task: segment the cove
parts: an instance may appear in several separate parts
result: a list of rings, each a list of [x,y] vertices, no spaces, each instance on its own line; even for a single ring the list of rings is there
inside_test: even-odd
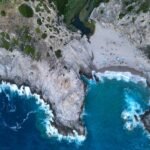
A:
[[[57,136],[61,135],[57,135],[52,137],[47,134],[51,127],[47,122],[52,121],[53,116],[48,105],[45,104],[38,100],[36,100],[40,98],[25,93],[23,91],[20,95],[19,91],[13,90],[12,86],[6,84],[0,85],[0,148],[3,150],[9,149],[8,150],[16,149],[14,150],[50,150],[93,150],[149,150],[150,146],[150,142],[149,135],[143,127],[142,123],[139,120],[141,115],[145,110],[149,109],[149,104],[150,92],[149,88],[142,83],[132,78],[132,80],[126,80],[126,82],[124,78],[109,78],[104,76],[102,80],[96,81],[94,78],[90,80],[86,78],[87,86],[87,90],[85,98],[85,105],[83,115],[83,119],[87,132],[86,139],[80,144],[77,139],[69,140],[69,136],[68,138],[59,140]],[[133,80],[137,82],[133,82]]]
[[[85,114],[84,118],[86,127],[88,132],[87,139],[84,144],[86,145],[84,149],[109,150],[148,150],[150,146],[150,140],[147,133],[143,128],[141,123],[136,121],[135,114],[139,119],[139,115],[145,110],[148,109],[149,94],[149,89],[145,87],[139,83],[136,84],[132,82],[117,81],[116,79],[111,79],[104,78],[103,82],[97,83],[95,81],[91,81],[88,87],[88,90],[85,101]]]

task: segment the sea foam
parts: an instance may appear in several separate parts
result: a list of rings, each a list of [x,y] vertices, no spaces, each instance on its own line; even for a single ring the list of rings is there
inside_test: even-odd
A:
[[[144,86],[147,86],[146,78],[143,77],[138,75],[133,74],[129,72],[123,72],[107,71],[103,72],[105,73],[97,72],[97,73],[94,71],[92,71],[93,80],[96,80],[95,77],[97,78],[102,82],[103,82],[105,78],[110,79],[110,80],[115,79],[119,81],[122,80],[126,82],[130,82],[131,81],[135,83],[141,82],[141,84],[142,82]]]
[[[138,126],[141,126],[140,116],[143,112],[143,110],[139,103],[126,91],[125,92],[125,98],[124,96],[125,104],[125,110],[122,112],[121,117],[124,119],[125,123],[124,127],[128,130],[132,130]]]
[[[141,106],[128,92],[129,91],[125,91],[124,96],[125,103],[126,107],[125,108],[121,114],[121,118],[125,121],[124,128],[131,131],[132,130],[137,127],[139,127],[143,128],[145,134],[150,138],[150,134],[146,131],[143,124],[140,120],[140,114],[141,116],[144,112]],[[137,75],[133,74],[129,72],[121,72],[109,71],[105,71],[104,73],[92,71],[92,75],[93,79],[90,80],[89,84],[96,83],[98,79],[100,82],[104,82],[104,79],[110,79],[108,80],[116,79],[118,81],[123,80],[121,81],[128,82],[132,82],[136,84],[140,82],[140,83],[146,87],[147,85],[146,77],[145,79],[144,77]],[[150,102],[149,100],[149,104],[150,106]]]
[[[141,125],[140,119],[140,115],[144,112],[143,111],[140,105],[128,92],[129,91],[125,91],[125,96],[124,98],[126,107],[123,111],[121,115],[122,118],[125,122],[124,128],[128,130],[132,130],[139,125]],[[95,83],[98,79],[100,82],[104,82],[104,79],[110,79],[108,80],[116,79],[118,81],[131,82],[135,83],[135,84],[140,82],[141,83],[145,86],[147,86],[147,83],[145,78],[138,75],[135,75],[129,72],[120,72],[110,71],[106,71],[103,73],[99,72],[97,73],[94,71],[92,71],[92,75],[93,79],[92,79]]]
[[[57,128],[51,124],[54,122],[54,116],[52,110],[50,109],[50,105],[44,102],[44,100],[39,97],[41,96],[35,93],[32,94],[30,88],[26,86],[21,86],[19,89],[18,86],[16,84],[12,84],[2,81],[2,83],[0,85],[0,92],[5,91],[5,89],[9,88],[12,92],[16,92],[20,95],[18,96],[31,96],[35,97],[36,103],[36,104],[40,106],[39,109],[40,109],[45,112],[46,116],[43,121],[42,123],[44,126],[46,133],[47,136],[50,137],[54,137],[58,139],[59,141],[62,140],[67,140],[69,142],[77,142],[75,143],[80,144],[87,138],[83,135],[80,135],[76,132],[78,131],[73,130],[73,134],[71,135],[63,135],[59,133]],[[35,113],[33,112],[29,112],[29,114],[27,114],[27,116],[24,121],[28,118],[31,113]],[[8,94],[7,96],[9,96]]]
[[[125,93],[124,97],[125,103],[126,104],[125,108],[122,113],[121,116],[124,121],[125,121],[124,128],[130,131],[137,127],[139,127],[143,129],[145,135],[150,139],[150,133],[146,130],[145,129],[145,128],[142,122],[141,121],[141,117],[140,117],[144,112],[144,111],[141,105],[137,102],[135,98],[131,97],[133,96],[129,94],[127,89],[126,91],[125,89],[124,95]]]

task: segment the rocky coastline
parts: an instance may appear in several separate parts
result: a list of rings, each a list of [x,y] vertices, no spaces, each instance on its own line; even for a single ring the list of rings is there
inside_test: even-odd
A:
[[[15,84],[20,88],[22,86],[26,86],[30,87],[32,93],[36,93],[40,95],[43,100],[50,105],[51,109],[53,110],[54,118],[54,122],[53,124],[58,130],[62,135],[66,135],[70,134],[73,135],[73,130],[76,130],[79,134],[80,135],[85,135],[86,133],[81,116],[83,111],[84,103],[84,98],[86,90],[86,86],[80,79],[81,75],[85,75],[88,79],[92,79],[92,71],[94,70],[97,72],[113,71],[120,72],[130,72],[133,74],[145,77],[144,72],[131,68],[127,66],[111,66],[103,68],[96,70],[96,68],[89,67],[89,72],[87,72],[87,70],[80,68],[79,73],[73,71],[73,75],[77,76],[70,81],[77,80],[77,82],[80,82],[75,86],[75,90],[77,88],[79,89],[76,91],[80,91],[77,95],[77,99],[73,99],[76,97],[72,97],[72,99],[76,104],[78,100],[81,103],[77,105],[76,108],[73,113],[73,114],[78,116],[74,123],[74,117],[72,116],[72,108],[70,108],[70,102],[68,103],[68,107],[65,108],[59,108],[59,105],[55,104],[56,100],[51,100],[51,96],[50,94],[51,90],[55,90],[51,87],[53,89],[48,89],[48,95],[45,94],[46,87],[44,87],[44,91],[42,91],[43,89],[42,84],[38,86],[37,85],[37,81],[41,79],[39,78],[35,81],[34,82],[31,78],[31,74],[26,75],[26,71],[34,71],[30,68],[28,68],[28,64],[31,68],[32,63],[35,63],[36,67],[38,67],[39,63],[35,61],[35,62],[31,59],[27,57],[25,57],[20,53],[16,52],[10,53],[3,49],[0,50],[4,52],[4,53],[1,53],[0,57],[3,62],[5,62],[9,60],[10,61],[4,64],[6,65],[0,65],[1,70],[0,73],[0,80]],[[67,108],[70,113],[70,118],[73,120],[68,120],[67,122],[63,120],[59,120],[58,115],[59,117],[59,112],[56,111],[56,107],[61,110],[62,109],[62,110]],[[18,61],[22,61],[24,59],[25,62],[30,60],[29,64],[26,63],[26,68],[24,69],[24,65],[19,68],[24,70],[20,72],[19,72],[17,67],[16,71],[14,66],[17,62],[19,65]],[[147,119],[149,112],[149,110],[142,115],[141,120],[146,128],[149,132],[149,124],[145,123]],[[14,57],[14,53],[20,57],[24,57],[22,58],[18,59],[16,63],[12,64],[11,63],[15,61],[10,59]],[[60,83],[58,82],[59,77],[58,77],[56,73],[56,79],[54,83],[57,87],[61,84],[65,84],[66,81],[63,83],[60,80]],[[52,73],[48,70],[48,74],[43,75],[46,77],[43,81],[45,81],[46,78],[50,78],[51,75],[47,76],[47,75]],[[64,67],[62,73],[67,74],[71,71],[68,67],[68,71],[64,72]],[[63,97],[59,97],[59,103],[63,100]],[[59,71],[61,71],[62,66],[57,66]],[[34,69],[39,72],[37,73],[31,73],[35,75],[40,73],[38,69]],[[54,75],[55,71],[58,73],[58,72],[54,69],[52,71]],[[46,81],[46,85],[52,83]],[[62,95],[66,92],[62,90]],[[57,91],[54,91],[54,94],[57,94]],[[72,76],[68,76],[69,79]],[[73,88],[71,86],[71,84],[69,88]],[[73,90],[73,95],[74,95],[74,91]],[[148,79],[147,82],[149,83]],[[64,117],[64,114],[60,114],[63,115]],[[5,52],[6,55],[4,55]],[[66,90],[65,87],[64,90]],[[14,69],[9,69],[12,68]],[[65,99],[67,98],[66,96]]]
[[[150,85],[150,60],[138,49],[140,40],[144,41],[144,36],[139,39],[140,33],[147,34],[148,26],[145,30],[142,28],[137,37],[138,32],[132,35],[132,32],[126,30],[128,26],[124,29],[113,17],[110,21],[111,14],[106,12],[102,16],[97,15],[103,5],[102,4],[96,9],[95,9],[91,15],[91,19],[95,21],[95,33],[88,40],[86,36],[80,37],[80,32],[73,33],[68,30],[62,22],[59,26],[56,26],[58,20],[56,12],[53,9],[52,18],[54,18],[53,25],[56,29],[62,28],[58,36],[55,32],[50,36],[57,36],[54,38],[48,38],[35,44],[40,49],[41,57],[38,61],[33,59],[29,56],[23,54],[20,50],[15,48],[12,52],[0,47],[0,79],[8,82],[17,84],[19,86],[25,85],[30,87],[32,93],[37,93],[50,105],[55,117],[54,125],[62,135],[73,134],[73,130],[75,130],[81,135],[85,135],[86,131],[81,118],[84,106],[85,86],[81,79],[81,75],[84,75],[91,80],[93,70],[97,72],[105,72],[106,70],[115,71],[130,72],[145,77],[147,80],[148,85]],[[148,110],[141,118],[141,120],[145,126],[145,127],[149,132],[150,125],[149,123],[150,113]],[[33,26],[30,22],[30,27],[32,30],[37,27],[35,19],[37,19],[38,15],[36,13],[33,22]],[[60,58],[55,57],[55,51],[59,48],[61,52]],[[147,45],[149,38],[149,34],[146,35],[146,44],[142,41],[142,47]],[[114,7],[115,0],[107,4],[111,5],[107,8]],[[129,24],[132,29],[135,24]],[[26,22],[25,17],[22,22]],[[42,24],[41,29],[45,29]],[[10,27],[9,31],[14,30]],[[120,9],[119,3],[117,8]],[[15,12],[11,13],[16,16]],[[1,30],[5,30],[4,26]],[[59,44],[57,44],[58,38],[59,40]],[[139,42],[132,42],[133,40]],[[109,12],[109,9],[105,10]],[[103,21],[101,21],[101,17]],[[119,27],[119,29],[115,27]]]
[[[31,58],[25,57],[20,53],[17,51],[13,52],[9,52],[3,49],[1,49],[0,60],[0,79],[8,82],[17,84],[19,87],[23,85],[28,86],[29,86],[32,92],[40,94],[45,101],[50,104],[51,107],[53,111],[55,118],[55,125],[62,134],[72,133],[73,130],[77,130],[80,134],[84,134],[86,132],[85,131],[81,122],[80,118],[81,110],[83,106],[84,94],[84,88],[82,82],[74,72],[75,71],[71,70],[64,69],[62,65],[57,66],[56,68],[51,71],[49,71],[49,65],[45,61],[41,62],[33,61]],[[78,90],[79,88],[80,86],[80,90]],[[16,57],[13,56],[15,55]],[[72,82],[73,84],[70,83]]]

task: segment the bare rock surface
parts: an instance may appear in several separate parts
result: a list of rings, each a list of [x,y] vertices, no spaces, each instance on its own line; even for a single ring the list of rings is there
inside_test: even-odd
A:
[[[102,3],[92,12],[91,17],[92,19],[96,20],[101,23],[105,23],[114,28],[122,33],[137,47],[144,47],[150,43],[150,3],[146,4],[147,8],[149,7],[149,10],[143,12],[143,10],[140,10],[140,7],[142,3],[147,2],[145,1],[138,1],[136,2],[131,0],[127,1],[126,0],[127,5],[125,5],[125,1],[123,0],[117,1],[119,0],[111,0],[107,3]]]
[[[145,76],[148,77],[150,72],[149,60],[147,58],[143,53],[132,44],[130,40],[121,33],[117,31],[112,27],[111,27],[106,24],[101,25],[99,22],[96,22],[96,27],[94,35],[90,38],[90,42],[87,41],[86,37],[83,37],[81,40],[75,39],[63,48],[63,53],[64,61],[73,68],[78,71],[80,67],[87,71],[87,72],[93,70],[99,71],[102,68],[113,66],[128,66],[144,73]]]
[[[12,81],[16,83],[18,85],[29,85],[32,91],[39,93],[41,93],[42,97],[49,103],[50,103],[55,115],[55,121],[56,125],[60,131],[61,132],[63,132],[63,126],[66,130],[66,131],[75,129],[81,133],[83,134],[84,130],[80,123],[80,116],[82,108],[84,97],[84,89],[83,84],[80,80],[75,72],[71,69],[67,70],[63,66],[59,64],[52,68],[51,69],[51,64],[44,60],[40,62],[34,61],[31,58],[23,56],[20,52],[17,51],[9,52],[4,49],[0,49],[0,74],[1,80]]]

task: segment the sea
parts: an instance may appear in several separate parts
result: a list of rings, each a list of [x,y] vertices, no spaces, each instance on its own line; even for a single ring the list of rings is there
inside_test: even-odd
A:
[[[38,94],[32,94],[29,87],[22,86],[22,87],[2,81],[0,85],[0,150],[150,150],[150,135],[145,129],[140,120],[140,115],[150,108],[150,90],[146,83],[146,80],[142,77],[128,73],[118,73],[114,72],[98,73],[93,72],[93,79],[88,79],[83,76],[82,79],[86,85],[85,106],[82,114],[82,118],[86,131],[86,136],[78,135],[74,130],[74,136],[70,135],[62,136],[53,125],[54,117],[53,112],[51,109],[50,105],[46,104]]]

